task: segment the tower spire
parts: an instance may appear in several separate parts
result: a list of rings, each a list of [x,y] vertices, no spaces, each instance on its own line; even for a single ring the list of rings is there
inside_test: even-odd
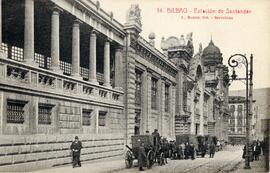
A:
[[[211,39],[209,44],[214,44],[212,38],[212,32],[211,34]]]

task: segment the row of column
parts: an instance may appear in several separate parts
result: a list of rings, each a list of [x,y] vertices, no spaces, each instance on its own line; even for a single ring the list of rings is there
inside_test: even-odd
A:
[[[24,61],[30,65],[34,65],[34,4],[34,0],[25,0],[25,8],[24,43]],[[58,7],[54,7],[51,18],[51,67],[54,71],[62,73],[60,69],[60,21],[59,17],[62,10]],[[81,20],[75,19],[72,28],[72,76],[81,78],[80,73],[80,28]],[[98,84],[96,74],[96,49],[97,31],[92,30],[90,35],[89,69],[89,81],[93,83]],[[111,40],[107,39],[104,46],[104,86],[110,87],[110,44]],[[118,58],[118,63],[122,58],[121,49],[116,49],[116,58]],[[0,24],[2,24],[2,0],[0,0]],[[2,30],[0,30],[0,44],[2,41]]]

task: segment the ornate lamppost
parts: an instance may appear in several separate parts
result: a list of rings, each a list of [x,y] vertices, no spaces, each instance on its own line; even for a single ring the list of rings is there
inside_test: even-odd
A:
[[[233,54],[228,60],[228,65],[233,68],[233,72],[231,76],[231,80],[245,80],[246,88],[246,98],[245,102],[246,106],[246,145],[245,150],[246,148],[245,160],[245,164],[244,169],[251,169],[250,165],[249,146],[249,135],[250,131],[249,122],[249,117],[252,117],[252,103],[253,97],[252,99],[253,81],[252,82],[253,74],[253,56],[251,53],[250,60],[250,66],[247,59],[245,55],[241,54]],[[242,65],[244,65],[246,70],[246,74],[245,78],[237,78],[236,71],[235,73],[235,68],[237,67],[241,68]],[[249,85],[250,87],[250,92],[249,89]]]

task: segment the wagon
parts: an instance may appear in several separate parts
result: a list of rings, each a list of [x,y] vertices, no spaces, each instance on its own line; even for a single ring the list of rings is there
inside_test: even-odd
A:
[[[131,141],[132,147],[129,147],[127,144],[126,146],[128,149],[125,156],[125,160],[126,168],[131,168],[134,160],[138,160],[138,153],[141,141],[142,143],[143,141],[145,145],[144,145],[146,156],[146,166],[149,170],[155,162],[156,160],[159,164],[163,164],[161,163],[164,162],[164,154],[159,152],[159,150],[158,146],[154,146],[154,139],[152,135],[137,135],[131,137]]]

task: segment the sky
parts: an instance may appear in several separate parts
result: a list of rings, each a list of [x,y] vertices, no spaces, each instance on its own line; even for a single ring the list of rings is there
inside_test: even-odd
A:
[[[254,88],[263,88],[270,87],[270,4],[270,0],[257,0],[256,2],[251,0],[99,0],[101,7],[108,13],[112,11],[114,18],[124,25],[127,11],[131,4],[138,4],[141,10],[142,32],[139,34],[147,40],[149,33],[154,32],[156,36],[156,48],[160,50],[160,43],[163,36],[167,38],[171,36],[175,36],[179,38],[181,35],[185,35],[193,31],[193,41],[195,53],[198,52],[199,44],[201,42],[204,49],[209,44],[211,37],[215,45],[220,48],[223,58],[223,63],[227,65],[228,58],[235,53],[245,54],[249,60],[251,52],[254,58]],[[245,83],[238,81],[233,81],[229,90],[245,89]],[[245,77],[245,67],[235,69],[239,77]],[[247,14],[229,13],[227,9],[231,11],[236,10],[246,10]],[[215,10],[215,13],[198,13],[200,9],[209,10]],[[232,19],[215,19],[215,16],[221,17],[234,18]],[[180,13],[170,13],[172,9],[177,10],[182,12]],[[201,19],[188,19],[188,15],[193,18],[199,16]],[[209,19],[202,19],[203,16],[207,16]],[[224,13],[217,13],[222,9]],[[158,12],[158,9],[162,9],[162,12]],[[182,15],[185,19],[181,19]],[[171,10],[167,11],[168,7]]]

